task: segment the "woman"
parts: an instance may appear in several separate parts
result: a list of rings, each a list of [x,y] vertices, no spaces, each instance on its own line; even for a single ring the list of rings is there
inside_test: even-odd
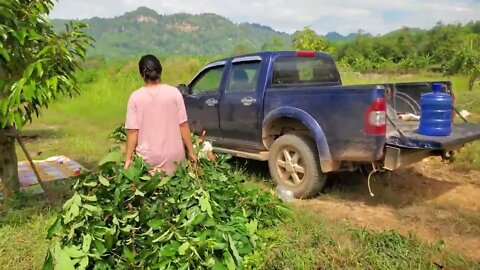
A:
[[[173,174],[176,170],[176,163],[180,163],[185,160],[185,147],[191,161],[196,161],[197,158],[194,152],[188,124],[186,110],[182,96],[177,89],[161,82],[162,67],[160,62],[154,55],[147,55],[142,57],[139,63],[139,71],[145,82],[144,86],[131,94],[128,103],[126,120],[127,140],[125,167],[127,169],[131,166],[134,153],[135,152],[158,171],[162,171],[168,174]]]

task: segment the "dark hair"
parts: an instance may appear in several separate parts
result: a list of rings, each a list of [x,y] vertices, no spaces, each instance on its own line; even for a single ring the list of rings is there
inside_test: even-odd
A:
[[[145,81],[155,81],[160,79],[161,77],[162,70],[162,66],[158,58],[153,55],[145,55],[140,59],[139,64],[139,71]]]

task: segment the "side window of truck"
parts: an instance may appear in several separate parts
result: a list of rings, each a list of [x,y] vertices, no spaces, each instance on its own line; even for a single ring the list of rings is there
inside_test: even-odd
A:
[[[224,66],[219,66],[208,69],[201,74],[200,75],[191,86],[192,92],[193,94],[206,93],[216,92],[220,89],[220,85],[222,80],[223,73],[225,68]]]
[[[333,60],[326,59],[319,57],[301,57],[289,56],[287,57],[279,57],[275,60],[273,77],[272,80],[272,85],[277,86],[293,84],[304,84],[327,83],[336,83],[340,82],[339,75]]]
[[[229,76],[228,83],[226,90],[228,92],[251,92],[255,90],[257,83],[259,75],[261,65],[261,61],[252,61],[248,62],[244,62],[234,63],[231,71]]]

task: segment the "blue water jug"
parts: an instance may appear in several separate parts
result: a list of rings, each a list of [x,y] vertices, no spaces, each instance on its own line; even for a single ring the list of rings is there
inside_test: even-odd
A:
[[[418,132],[419,134],[431,136],[449,136],[452,131],[452,97],[448,94],[442,92],[442,85],[437,83],[432,84],[433,92],[422,95],[421,100],[421,113],[420,124]]]

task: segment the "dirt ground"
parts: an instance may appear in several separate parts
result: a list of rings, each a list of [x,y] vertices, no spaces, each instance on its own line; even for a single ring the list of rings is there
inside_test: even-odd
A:
[[[353,225],[364,227],[375,230],[397,230],[406,234],[413,232],[420,238],[431,243],[436,243],[440,240],[444,241],[447,249],[458,252],[475,260],[480,260],[480,171],[474,171],[464,173],[455,171],[448,165],[444,164],[438,159],[434,158],[404,169],[378,176],[372,182],[372,189],[375,196],[371,197],[368,191],[366,179],[358,174],[345,174],[332,176],[329,185],[323,194],[315,199],[307,201],[296,201],[296,203],[323,214],[329,219],[345,221]]]

